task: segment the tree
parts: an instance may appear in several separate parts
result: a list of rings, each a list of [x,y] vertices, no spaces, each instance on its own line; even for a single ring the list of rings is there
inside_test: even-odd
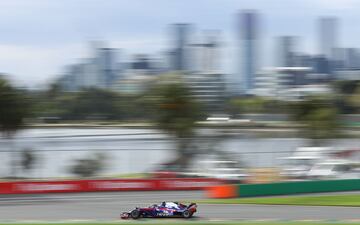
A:
[[[352,94],[347,97],[347,99],[346,99],[348,104],[352,107],[353,107],[353,113],[358,113],[360,110],[360,86],[358,83],[357,86],[355,90]]]
[[[320,96],[313,96],[306,99],[295,104],[292,108],[292,119],[296,122],[303,126],[300,131],[302,136],[311,140],[313,145],[319,145],[323,144],[324,140],[337,137],[340,135],[339,129],[338,116],[337,108],[335,106],[332,100],[326,97]]]
[[[359,110],[360,106],[359,102],[360,92],[360,88],[359,90],[360,83],[357,81],[337,81],[332,84],[332,86],[336,94],[336,105],[339,110],[340,113],[345,114],[355,113]]]
[[[74,164],[69,168],[71,173],[81,177],[89,177],[97,175],[100,172],[105,168],[106,164],[107,156],[103,153],[94,153],[96,154],[80,159],[76,160]]]
[[[24,149],[21,153],[21,157],[20,164],[23,171],[28,173],[33,169],[37,162],[37,155],[30,149]]]
[[[44,91],[31,92],[31,98],[33,103],[32,112],[32,116],[36,118],[54,118],[60,120],[74,120],[78,121],[91,120],[134,120],[147,120],[153,117],[145,108],[147,109],[147,96],[143,93],[136,95],[127,95],[123,93],[93,87],[85,88],[76,92],[66,92],[59,90],[58,85],[53,85]]]
[[[116,93],[110,91],[94,88],[87,88],[77,93],[72,109],[71,113],[77,118],[74,119],[81,119],[85,118],[92,119],[113,119],[118,116],[118,112],[115,103],[117,97]]]
[[[236,117],[243,113],[276,113],[283,112],[284,106],[282,102],[267,98],[262,97],[248,96],[246,97],[238,97],[230,98],[227,105],[227,110],[230,115],[234,117]]]
[[[196,153],[192,141],[195,135],[194,128],[195,130],[195,122],[199,120],[202,116],[199,104],[192,98],[189,90],[179,77],[168,75],[170,76],[160,79],[159,81],[151,91],[150,91],[148,99],[153,107],[154,120],[158,127],[168,133],[175,138],[177,152],[178,156],[176,160],[172,163],[181,168],[185,168],[191,158]]]
[[[4,137],[11,141],[15,133],[20,129],[21,129],[24,123],[24,119],[27,114],[28,105],[25,100],[25,96],[19,91],[14,88],[4,79],[0,79],[0,131],[3,133]],[[12,155],[11,166],[11,176],[14,177],[16,176],[16,154],[14,150],[11,155]]]

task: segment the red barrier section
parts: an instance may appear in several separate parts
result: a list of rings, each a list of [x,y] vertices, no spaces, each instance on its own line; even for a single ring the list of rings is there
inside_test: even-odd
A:
[[[125,179],[103,180],[76,180],[54,181],[30,181],[8,182],[0,182],[0,194],[23,194],[46,193],[84,192],[109,191],[149,191],[172,190],[200,190],[212,186],[224,183],[223,181],[215,179],[198,178],[200,179],[192,178],[186,178],[182,179],[178,178],[172,179]]]

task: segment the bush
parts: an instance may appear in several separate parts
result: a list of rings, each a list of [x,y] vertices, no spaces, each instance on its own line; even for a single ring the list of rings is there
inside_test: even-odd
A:
[[[70,168],[70,172],[75,175],[77,176],[84,177],[89,177],[97,175],[100,172],[105,168],[106,155],[103,153],[96,153],[95,155],[89,156],[85,158],[76,160],[76,161]]]

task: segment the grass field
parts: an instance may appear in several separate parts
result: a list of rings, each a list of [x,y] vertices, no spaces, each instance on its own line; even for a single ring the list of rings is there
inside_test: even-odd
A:
[[[360,224],[360,222],[322,222],[318,221],[312,222],[311,221],[307,222],[298,221],[290,222],[285,221],[273,222],[268,222],[246,221],[240,221],[218,222],[208,222],[186,221],[174,221],[168,222],[162,221],[156,222],[140,221],[142,222],[136,221],[127,221],[123,222],[119,222],[87,223],[83,222],[75,223],[40,223],[42,222],[36,223],[0,223],[0,225],[114,225],[120,224],[143,225],[156,225],[175,224],[180,225],[184,224],[184,225],[188,224],[199,225],[252,225],[356,225]]]
[[[202,200],[196,201],[200,203],[219,204],[257,204],[280,205],[296,205],[319,206],[347,206],[360,207],[360,194],[350,194],[348,195],[331,195],[327,196],[323,195],[319,196],[295,196],[287,197],[289,196],[283,197],[267,197],[245,198],[223,199],[212,199]]]

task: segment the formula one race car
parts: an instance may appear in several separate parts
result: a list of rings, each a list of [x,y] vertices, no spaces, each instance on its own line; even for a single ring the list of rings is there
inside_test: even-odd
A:
[[[143,208],[139,208],[137,207],[133,210],[128,212],[124,212],[121,214],[121,218],[124,219],[128,219],[130,218],[134,219],[143,218],[149,218],[170,217],[174,217],[191,218],[193,215],[197,210],[197,206],[195,203],[191,203],[189,206],[176,202],[163,202],[159,205],[155,204],[148,207]]]

